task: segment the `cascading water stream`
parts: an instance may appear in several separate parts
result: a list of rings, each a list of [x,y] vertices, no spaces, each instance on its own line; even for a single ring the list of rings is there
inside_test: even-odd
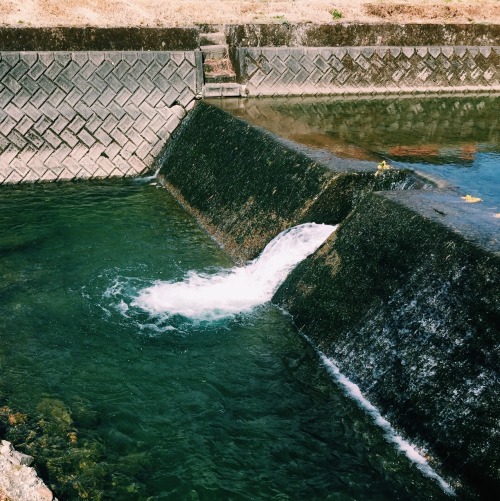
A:
[[[256,307],[269,301],[279,286],[297,264],[318,249],[321,244],[335,231],[336,226],[312,223],[307,223],[283,231],[269,243],[259,257],[242,267],[237,267],[212,274],[189,272],[185,280],[180,282],[159,282],[140,291],[132,306],[137,306],[153,315],[179,315],[200,320],[214,320],[249,311]]]
[[[213,321],[247,312],[260,305],[267,303],[295,266],[308,256],[316,251],[329,236],[336,230],[337,226],[307,223],[283,231],[269,243],[259,257],[242,267],[236,267],[213,274],[190,271],[182,282],[158,282],[151,286],[142,289],[131,305],[146,311],[151,315],[163,318],[178,315],[195,320]],[[424,475],[436,481],[447,495],[453,496],[454,492],[450,485],[433,470],[417,448],[409,443],[398,434],[380,413],[362,394],[358,387],[341,374],[337,366],[313,345],[311,340],[304,334],[306,340],[312,345],[335,382],[373,418],[375,423],[383,430],[387,440],[392,443],[411,460]]]

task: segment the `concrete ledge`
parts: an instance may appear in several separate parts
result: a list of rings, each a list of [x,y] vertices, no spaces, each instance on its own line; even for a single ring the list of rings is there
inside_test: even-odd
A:
[[[342,47],[365,46],[460,46],[464,45],[479,46],[500,45],[500,24],[459,24],[415,23],[401,24],[379,23],[335,23],[318,25],[310,23],[299,23],[295,24],[283,23],[281,24],[262,24],[228,25],[225,29],[228,43],[234,51],[241,47]]]
[[[14,28],[0,27],[0,51],[162,51],[195,50],[199,44],[199,30],[195,28],[94,28],[90,27],[82,28],[59,27],[55,28]]]
[[[234,97],[241,97],[246,95],[246,87],[241,85],[237,83],[206,83],[203,88],[203,97],[209,98]]]

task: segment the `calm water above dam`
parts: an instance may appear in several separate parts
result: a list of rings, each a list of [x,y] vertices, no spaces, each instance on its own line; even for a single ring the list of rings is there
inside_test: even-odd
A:
[[[268,304],[244,313],[209,321],[192,319],[182,315],[151,315],[133,304],[142,290],[158,281],[183,281],[190,270],[212,273],[233,263],[164,190],[147,182],[117,181],[2,187],[0,194],[0,429],[18,448],[35,456],[41,472],[60,499],[320,499],[343,500],[448,499],[436,482],[424,476],[410,460],[385,439],[383,431],[335,384],[316,354],[279,310]]]
[[[500,95],[456,95],[452,96],[406,96],[297,98],[242,100],[224,100],[218,104],[248,121],[255,123],[284,137],[313,148],[326,150],[341,158],[378,162],[384,159],[395,167],[412,169],[436,181],[440,185],[456,190],[460,193],[483,198],[485,210],[500,211]]]

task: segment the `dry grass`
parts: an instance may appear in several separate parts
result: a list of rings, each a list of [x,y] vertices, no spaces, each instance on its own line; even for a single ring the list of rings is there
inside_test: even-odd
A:
[[[222,59],[209,59],[205,60],[205,73],[208,77],[210,75],[227,76],[235,76],[233,68],[229,58]]]
[[[341,22],[374,22],[378,21],[398,23],[407,22],[481,22],[500,23],[500,0],[494,0],[354,0],[291,0],[285,1],[263,0],[0,0],[0,24],[12,26],[188,26],[198,23],[222,24],[231,23],[280,23],[313,22],[318,23]]]

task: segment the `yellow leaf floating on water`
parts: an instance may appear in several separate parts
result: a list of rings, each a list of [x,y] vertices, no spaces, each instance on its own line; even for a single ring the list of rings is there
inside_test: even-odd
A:
[[[482,201],[482,199],[477,197],[474,197],[470,195],[465,195],[467,196],[461,197],[467,203],[477,203]]]
[[[500,213],[497,213],[492,216],[498,219],[500,219]]]
[[[377,167],[378,170],[388,170],[392,168],[386,161],[383,161],[379,163]]]

